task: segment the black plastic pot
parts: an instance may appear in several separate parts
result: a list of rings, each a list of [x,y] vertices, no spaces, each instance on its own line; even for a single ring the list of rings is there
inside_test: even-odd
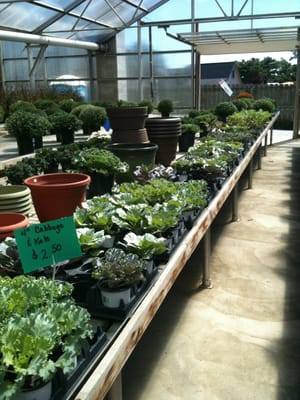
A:
[[[126,173],[120,173],[116,175],[116,180],[119,184],[121,182],[132,181],[135,179],[134,172],[137,166],[145,165],[149,168],[153,168],[155,163],[155,159],[156,153],[158,149],[158,145],[154,143],[113,143],[106,146],[106,149],[110,151],[120,158],[123,161],[127,162],[129,166],[129,171]]]

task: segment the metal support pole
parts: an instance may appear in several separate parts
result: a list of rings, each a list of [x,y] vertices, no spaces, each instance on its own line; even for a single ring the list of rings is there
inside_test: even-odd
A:
[[[268,138],[268,134],[267,134],[264,139],[264,143],[263,154],[265,157],[267,154],[267,146]]]
[[[262,167],[262,148],[261,143],[257,150],[258,164],[257,169],[261,169]]]
[[[252,158],[249,163],[248,168],[248,189],[251,189],[252,188],[253,174],[253,158]]]
[[[203,245],[204,243],[203,249],[204,253],[203,266],[203,274],[202,287],[207,288],[211,288],[214,286],[213,285],[210,274],[210,264],[211,244],[211,227],[209,227],[205,234],[203,238]]]
[[[238,183],[237,183],[234,188],[232,192],[232,222],[234,222],[238,221],[239,217],[238,216]]]
[[[119,374],[117,377],[114,382],[109,391],[105,397],[105,400],[122,400],[122,372],[121,370]]]

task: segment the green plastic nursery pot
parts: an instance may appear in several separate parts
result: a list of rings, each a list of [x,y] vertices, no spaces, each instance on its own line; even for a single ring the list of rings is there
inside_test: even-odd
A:
[[[113,143],[106,146],[106,149],[110,151],[120,158],[122,162],[123,161],[127,162],[129,166],[129,171],[126,173],[120,173],[116,175],[116,180],[119,184],[120,182],[133,181],[135,178],[134,173],[133,173],[137,166],[145,165],[150,168],[153,168],[155,163],[155,158],[158,147],[158,145],[154,143]]]
[[[43,222],[73,215],[76,208],[82,206],[82,202],[86,200],[86,191],[91,179],[89,175],[78,173],[53,173],[29,177],[23,181],[29,187],[31,191],[32,200],[35,208],[35,210],[40,222]]]
[[[15,229],[23,228],[29,225],[29,221],[27,217],[25,215],[18,213],[0,213],[0,242],[4,240],[5,238],[9,237],[13,237],[14,235],[13,233]]]

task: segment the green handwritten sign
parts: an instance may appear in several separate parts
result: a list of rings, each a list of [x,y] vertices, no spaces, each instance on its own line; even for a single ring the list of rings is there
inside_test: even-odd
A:
[[[26,273],[70,259],[78,257],[82,255],[80,244],[77,237],[73,216],[37,224],[33,224],[28,227],[15,230],[14,234],[17,244],[20,257],[24,272]]]

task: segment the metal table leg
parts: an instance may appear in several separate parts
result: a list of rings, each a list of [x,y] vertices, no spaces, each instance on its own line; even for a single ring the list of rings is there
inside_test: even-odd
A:
[[[211,288],[214,286],[213,285],[210,274],[210,264],[211,244],[211,228],[208,228],[203,238],[203,245],[204,243],[203,249],[204,253],[203,268],[203,276],[202,287],[207,288]]]
[[[232,220],[233,222],[238,221],[239,217],[238,216],[238,183],[237,183],[234,188],[232,192]]]
[[[257,150],[258,162],[258,167],[256,168],[261,169],[262,167],[262,146],[260,145]]]
[[[123,396],[122,395],[122,372],[121,370],[119,374],[117,377],[114,382],[109,391],[105,397],[105,400],[122,400]]]
[[[248,189],[251,189],[252,188],[253,174],[253,158],[252,158],[249,163],[248,168]]]
[[[264,139],[264,148],[263,155],[266,156],[267,156],[267,147],[268,135],[267,133]]]

